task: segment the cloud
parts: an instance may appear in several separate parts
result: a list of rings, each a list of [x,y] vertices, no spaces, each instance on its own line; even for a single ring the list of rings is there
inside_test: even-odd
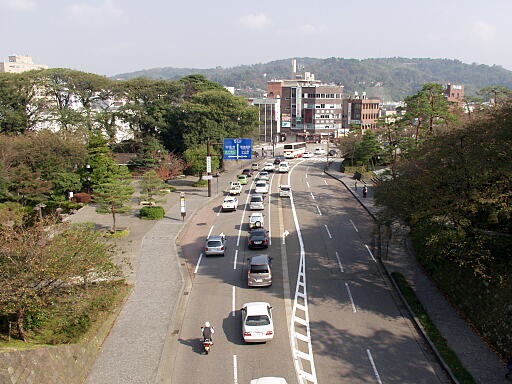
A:
[[[326,29],[325,25],[318,25],[304,24],[299,27],[300,31],[306,34],[314,34],[322,32],[326,30]]]
[[[494,41],[497,35],[497,31],[495,26],[491,24],[484,21],[475,21],[472,26],[472,31],[475,36],[479,39],[487,42]]]
[[[123,17],[124,13],[116,4],[115,0],[103,0],[101,4],[94,5],[86,3],[78,3],[67,6],[67,13],[70,18],[77,22],[85,24],[94,23],[102,23],[106,21],[111,21],[119,19]]]
[[[7,8],[12,9],[18,11],[31,11],[37,8],[37,4],[36,1],[32,0],[0,0],[0,8]]]
[[[255,15],[251,14],[244,16],[241,17],[239,21],[242,26],[247,29],[259,30],[263,29],[269,25],[270,25],[270,20],[264,13],[260,13]]]

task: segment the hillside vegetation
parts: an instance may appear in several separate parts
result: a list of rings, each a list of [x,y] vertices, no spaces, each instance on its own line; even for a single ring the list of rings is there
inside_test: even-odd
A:
[[[324,59],[308,58],[298,58],[298,65],[304,67],[306,71],[313,72],[318,80],[337,83],[344,85],[346,93],[367,91],[370,96],[376,96],[386,100],[399,100],[418,91],[424,83],[461,83],[465,85],[467,94],[473,95],[480,89],[490,85],[499,85],[512,89],[512,72],[501,67],[475,64],[466,64],[458,60],[417,58],[378,58],[361,60],[337,58]],[[204,75],[210,80],[214,81],[226,86],[232,86],[242,89],[247,88],[266,89],[266,81],[270,79],[289,78],[291,70],[291,59],[284,59],[271,62],[225,68],[220,67],[205,69],[163,67],[116,75],[112,78],[119,79],[128,79],[136,77],[145,77],[153,79],[168,79],[175,80],[187,75],[195,73]]]

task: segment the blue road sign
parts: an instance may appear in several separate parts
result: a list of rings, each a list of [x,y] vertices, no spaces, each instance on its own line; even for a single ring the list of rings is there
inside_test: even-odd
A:
[[[223,155],[224,160],[228,160],[251,159],[252,157],[252,139],[224,139],[224,157]]]

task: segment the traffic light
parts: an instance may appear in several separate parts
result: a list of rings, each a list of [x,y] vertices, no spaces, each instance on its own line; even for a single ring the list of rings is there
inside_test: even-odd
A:
[[[284,142],[286,141],[286,134],[282,133],[284,134],[281,134],[281,141]]]

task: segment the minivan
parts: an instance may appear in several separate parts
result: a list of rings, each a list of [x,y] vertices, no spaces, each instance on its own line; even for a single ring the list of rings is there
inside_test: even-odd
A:
[[[272,258],[265,254],[258,254],[260,255],[255,255],[248,259],[249,260],[248,275],[248,287],[257,286],[255,287],[264,286],[268,286],[272,285],[272,276],[270,263],[271,263]]]

